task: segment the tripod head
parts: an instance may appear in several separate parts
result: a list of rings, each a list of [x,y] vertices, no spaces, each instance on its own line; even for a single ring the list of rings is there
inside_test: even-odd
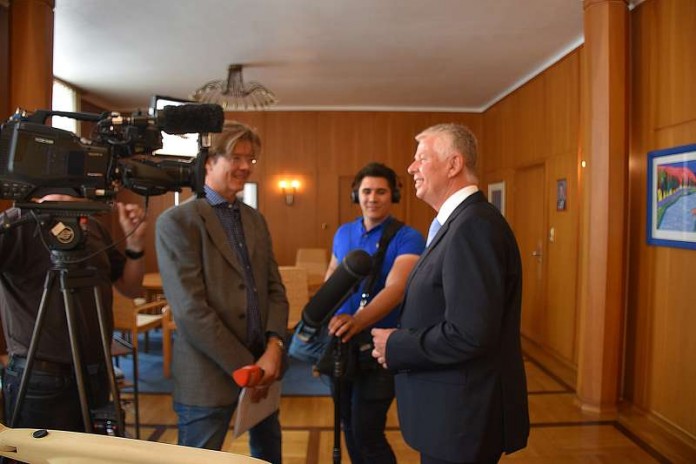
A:
[[[40,203],[29,202],[25,203],[15,203],[23,214],[13,222],[2,224],[2,230],[6,231],[33,221],[38,224],[43,241],[51,253],[51,259],[55,266],[62,267],[76,261],[84,251],[85,245],[87,239],[86,228],[87,217],[93,215],[110,211],[110,207],[103,203],[88,201],[47,201]]]

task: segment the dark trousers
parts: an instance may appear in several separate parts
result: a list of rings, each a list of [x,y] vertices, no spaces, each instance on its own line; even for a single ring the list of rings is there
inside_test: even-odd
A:
[[[455,461],[457,462],[443,460],[422,454],[421,455],[421,464],[496,464],[499,462],[500,456],[492,458],[479,460],[474,462],[463,462]]]
[[[39,428],[83,432],[84,428],[77,386],[71,364],[37,362],[33,367],[24,399],[14,428]],[[97,364],[88,366],[88,373],[85,377],[85,388],[90,408],[95,409],[109,404],[110,390],[105,367]],[[2,385],[5,403],[5,414],[7,425],[11,421],[24,369],[24,359],[12,356],[5,371]]]
[[[377,368],[373,370],[361,371],[354,380],[343,380],[341,384],[341,421],[345,437],[347,449],[353,464],[396,464],[396,458],[385,436],[385,429],[387,413],[394,398],[394,380],[392,374],[381,368]]]

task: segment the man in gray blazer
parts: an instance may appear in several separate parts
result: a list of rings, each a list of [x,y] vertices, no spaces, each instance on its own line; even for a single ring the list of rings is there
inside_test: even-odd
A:
[[[520,332],[522,273],[519,250],[512,231],[499,211],[487,201],[476,185],[476,139],[466,127],[455,124],[441,124],[425,130],[415,138],[419,142],[414,159],[408,170],[414,179],[416,195],[438,212],[429,235],[426,249],[410,274],[401,310],[400,329],[372,329],[375,346],[373,354],[382,365],[395,371],[396,394],[401,429],[407,443],[420,452],[422,464],[496,464],[503,452],[510,453],[526,446],[529,429],[525,374],[521,350]]]
[[[262,215],[236,198],[255,167],[261,144],[258,135],[244,124],[227,122],[221,134],[214,134],[209,156],[205,164],[205,198],[195,198],[164,212],[158,219],[156,234],[158,261],[165,295],[171,307],[178,332],[173,354],[174,408],[178,417],[178,444],[220,450],[241,391],[232,378],[233,370],[255,363],[262,369],[263,377],[253,392],[257,399],[263,397],[269,385],[280,377],[285,354],[283,342],[288,319],[288,303],[273,252],[269,230]],[[249,431],[252,456],[275,463],[281,463],[281,431],[277,411]]]

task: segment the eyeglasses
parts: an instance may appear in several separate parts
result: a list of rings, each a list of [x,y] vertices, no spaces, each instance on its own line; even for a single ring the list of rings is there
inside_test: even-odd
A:
[[[238,166],[245,162],[250,166],[255,166],[259,160],[254,156],[246,156],[235,155],[231,156],[225,156],[233,165]]]

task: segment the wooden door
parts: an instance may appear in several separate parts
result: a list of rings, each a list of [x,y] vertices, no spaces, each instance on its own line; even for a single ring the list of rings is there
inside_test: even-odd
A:
[[[515,231],[521,255],[523,271],[522,318],[521,330],[523,335],[540,344],[544,344],[545,318],[544,290],[545,276],[545,217],[544,210],[545,200],[544,196],[545,174],[543,164],[518,170],[515,175],[515,189],[511,199],[514,207]]]

